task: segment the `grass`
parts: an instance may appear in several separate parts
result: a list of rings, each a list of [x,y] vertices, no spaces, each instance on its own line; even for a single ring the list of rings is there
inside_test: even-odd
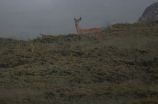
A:
[[[52,104],[158,104],[158,59],[157,61],[158,55],[158,26],[156,22],[143,22],[145,23],[123,24],[115,24],[108,28],[108,32],[104,33],[101,35],[81,35],[73,34],[53,36],[54,35],[44,35],[28,41],[5,38],[0,38],[0,104],[45,104],[43,103]]]

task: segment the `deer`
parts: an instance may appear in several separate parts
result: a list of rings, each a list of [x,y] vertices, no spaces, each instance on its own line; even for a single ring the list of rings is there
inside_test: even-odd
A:
[[[79,25],[80,20],[81,22],[81,16],[78,20],[74,18],[75,22],[76,29],[78,34],[89,35],[97,34],[101,34],[101,30],[98,28],[85,29],[81,29]]]

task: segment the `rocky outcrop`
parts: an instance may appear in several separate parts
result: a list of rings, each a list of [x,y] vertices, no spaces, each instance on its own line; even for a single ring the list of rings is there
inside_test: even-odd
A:
[[[141,22],[149,20],[158,20],[158,2],[155,3],[146,8],[144,12],[140,18],[139,18],[138,22]]]

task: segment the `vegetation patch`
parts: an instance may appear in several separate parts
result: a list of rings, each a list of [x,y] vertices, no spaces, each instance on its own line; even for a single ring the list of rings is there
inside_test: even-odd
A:
[[[158,47],[158,26],[157,22],[149,21],[148,22],[129,24],[115,24],[109,27],[105,34],[97,35],[81,35],[73,34],[53,36],[54,35],[43,35],[34,39],[25,41],[5,38],[0,38],[0,104],[24,104],[22,103],[31,104],[85,104],[137,104],[158,104]]]

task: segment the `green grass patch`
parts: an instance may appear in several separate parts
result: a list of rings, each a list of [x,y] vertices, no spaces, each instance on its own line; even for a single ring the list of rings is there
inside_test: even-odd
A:
[[[156,22],[152,22],[128,24],[115,24],[109,27],[107,32],[100,35],[81,35],[73,34],[53,36],[54,35],[44,35],[35,39],[26,41],[4,38],[0,38],[0,104],[45,104],[43,103],[52,104],[122,104],[158,104],[158,47],[157,49],[158,41],[158,26]]]

